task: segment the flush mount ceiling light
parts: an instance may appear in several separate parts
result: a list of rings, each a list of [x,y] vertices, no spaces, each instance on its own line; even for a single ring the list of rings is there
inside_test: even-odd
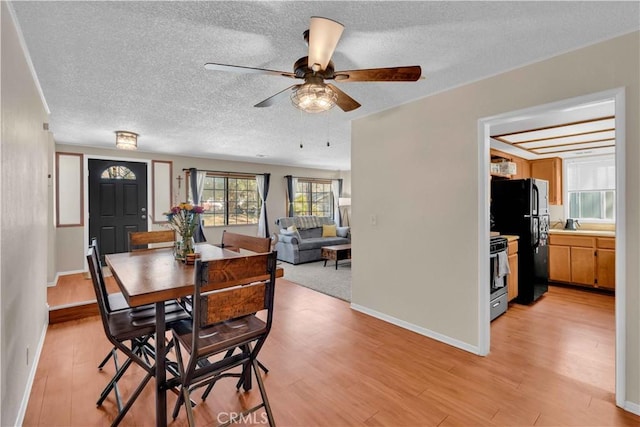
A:
[[[115,131],[116,137],[116,148],[120,149],[131,150],[137,150],[137,140],[138,134],[132,132],[126,131]]]
[[[322,78],[316,77],[308,77],[306,83],[299,86],[292,91],[291,96],[291,101],[295,107],[305,112],[312,113],[318,113],[327,111],[334,107],[338,98],[338,94],[322,81]]]

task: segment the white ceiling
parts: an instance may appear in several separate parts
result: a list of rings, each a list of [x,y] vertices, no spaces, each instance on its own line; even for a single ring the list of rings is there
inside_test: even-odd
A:
[[[12,2],[51,114],[50,125],[57,143],[114,148],[114,130],[127,130],[139,133],[139,151],[341,170],[350,170],[350,121],[357,118],[501,72],[635,30],[640,29],[640,2],[343,2],[325,1],[291,2],[112,2],[77,1],[33,2]],[[425,79],[412,83],[335,83],[363,106],[347,114],[336,108],[323,115],[302,114],[286,100],[267,109],[252,106],[292,84],[285,77],[205,71],[203,65],[212,62],[289,71],[297,59],[307,54],[302,36],[311,16],[324,16],[342,22],[346,27],[333,58],[336,70],[413,65],[421,65]]]

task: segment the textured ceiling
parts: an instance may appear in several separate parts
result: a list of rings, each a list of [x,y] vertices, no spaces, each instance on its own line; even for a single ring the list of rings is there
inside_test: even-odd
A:
[[[639,2],[323,2],[82,2],[28,2],[12,2],[51,114],[50,125],[57,143],[114,148],[114,131],[122,129],[139,133],[139,151],[343,170],[350,170],[350,120],[640,28]],[[294,61],[307,54],[302,34],[312,16],[324,16],[342,22],[346,27],[333,58],[337,70],[412,65],[421,65],[425,79],[414,83],[335,83],[363,106],[349,114],[335,108],[328,113],[313,115],[300,113],[287,99],[270,108],[253,108],[254,104],[289,86],[292,81],[284,77],[205,71],[203,65],[210,62],[292,71]]]

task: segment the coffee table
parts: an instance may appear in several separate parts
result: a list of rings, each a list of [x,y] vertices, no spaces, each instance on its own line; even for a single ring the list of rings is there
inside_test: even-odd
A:
[[[341,245],[326,246],[321,248],[321,256],[324,260],[325,268],[328,260],[335,260],[335,270],[338,266],[338,261],[342,260],[351,259],[351,244],[343,244]]]

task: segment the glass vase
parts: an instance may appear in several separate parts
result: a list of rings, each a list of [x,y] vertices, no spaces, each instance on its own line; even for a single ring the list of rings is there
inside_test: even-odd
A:
[[[187,255],[195,253],[195,242],[193,236],[184,236],[182,237],[181,248],[181,255],[182,260],[186,262],[187,258]]]

